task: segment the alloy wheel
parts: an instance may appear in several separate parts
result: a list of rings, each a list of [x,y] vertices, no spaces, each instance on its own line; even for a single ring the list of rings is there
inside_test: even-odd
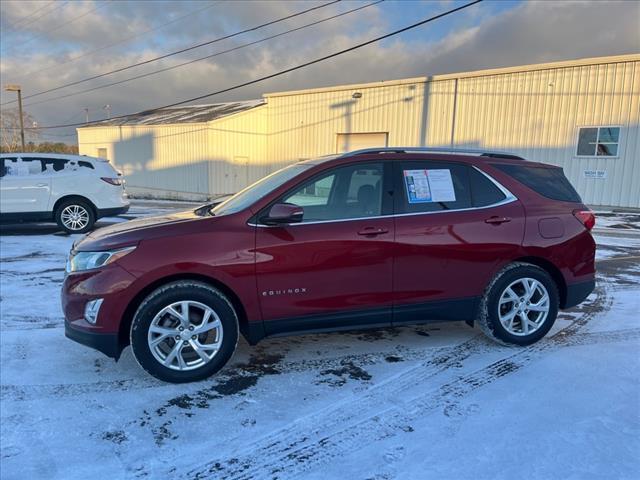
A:
[[[197,369],[209,363],[215,356],[221,348],[223,336],[223,328],[219,317],[213,309],[202,303],[194,301],[180,301],[171,304],[163,308],[156,314],[149,327],[147,339],[149,348],[155,359],[164,366],[173,370],[184,371]]]
[[[88,225],[90,218],[89,212],[82,206],[73,204],[75,205],[70,205],[64,208],[61,213],[61,222],[67,229],[75,231],[84,229]]]
[[[513,282],[503,291],[498,304],[498,313],[501,324],[508,333],[517,336],[527,336],[539,329],[544,323],[550,311],[550,298],[547,290],[541,282],[532,278],[522,278]]]

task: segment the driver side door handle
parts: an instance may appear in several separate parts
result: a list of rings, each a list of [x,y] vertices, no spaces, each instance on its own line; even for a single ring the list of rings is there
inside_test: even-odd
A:
[[[389,230],[385,228],[373,227],[366,227],[358,231],[358,235],[365,236],[374,236],[387,233],[389,232]]]
[[[506,217],[493,216],[485,220],[485,223],[497,225],[504,223],[510,222],[512,218]]]

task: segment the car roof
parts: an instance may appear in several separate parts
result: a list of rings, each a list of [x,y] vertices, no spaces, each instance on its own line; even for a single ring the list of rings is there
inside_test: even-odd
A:
[[[510,152],[473,149],[435,148],[430,147],[393,147],[389,148],[372,148],[353,151],[348,153],[329,155],[312,159],[304,160],[298,163],[315,165],[326,164],[339,165],[345,163],[362,162],[376,160],[429,160],[465,163],[474,165],[490,163],[521,165],[525,162],[527,166],[555,167],[555,166],[527,160]]]
[[[86,156],[87,155],[80,155],[57,153],[50,153],[28,152],[13,152],[11,153],[1,153],[0,158],[28,157],[49,158],[59,158],[73,160],[94,162],[97,161],[103,162],[107,162],[107,160],[102,158]]]

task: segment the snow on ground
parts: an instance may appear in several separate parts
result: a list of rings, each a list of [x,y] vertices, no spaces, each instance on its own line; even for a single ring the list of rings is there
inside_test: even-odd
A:
[[[118,363],[64,338],[59,292],[66,255],[75,237],[55,235],[45,227],[3,228],[0,240],[0,434],[0,474],[3,479],[148,478],[209,479],[315,479],[348,478],[352,480],[537,478],[542,479],[640,479],[640,354],[640,230],[614,227],[628,220],[608,216],[608,223],[597,228],[599,286],[584,304],[562,314],[546,339],[528,348],[506,348],[487,341],[479,331],[462,324],[433,324],[425,326],[271,339],[251,348],[242,340],[231,363],[214,379],[187,385],[165,385],[142,372],[127,349]],[[171,209],[170,205],[138,204],[127,216]]]

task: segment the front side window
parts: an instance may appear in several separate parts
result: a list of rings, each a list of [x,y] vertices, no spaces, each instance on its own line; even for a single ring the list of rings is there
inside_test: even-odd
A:
[[[43,167],[42,163],[39,159],[29,158],[21,158],[5,158],[4,173],[7,176],[21,176],[38,175],[43,172]]]
[[[299,163],[285,167],[261,179],[232,196],[228,199],[213,208],[210,212],[213,215],[218,216],[236,213],[250,206],[261,198],[295,177],[314,165]]]
[[[288,197],[287,202],[295,204],[299,206],[307,207],[312,206],[326,206],[329,201],[329,195],[335,180],[335,175],[332,174],[310,184],[299,190],[292,196]]]
[[[327,221],[345,219],[354,219],[382,215],[382,198],[383,166],[382,162],[373,164],[357,164],[336,168],[318,176],[302,185],[283,197],[279,202],[295,204],[304,207],[304,214],[302,222]]]
[[[8,172],[8,169],[4,162],[10,163],[16,160],[16,157],[5,157],[0,159],[0,178],[5,176]]]
[[[399,162],[397,167],[396,182],[396,190],[400,191],[400,195],[395,195],[396,201],[395,213],[417,213],[470,208],[472,204],[469,183],[468,168],[464,165],[444,162],[420,161]]]
[[[579,129],[577,152],[577,156],[618,157],[620,133],[620,127],[610,127],[583,127]]]

